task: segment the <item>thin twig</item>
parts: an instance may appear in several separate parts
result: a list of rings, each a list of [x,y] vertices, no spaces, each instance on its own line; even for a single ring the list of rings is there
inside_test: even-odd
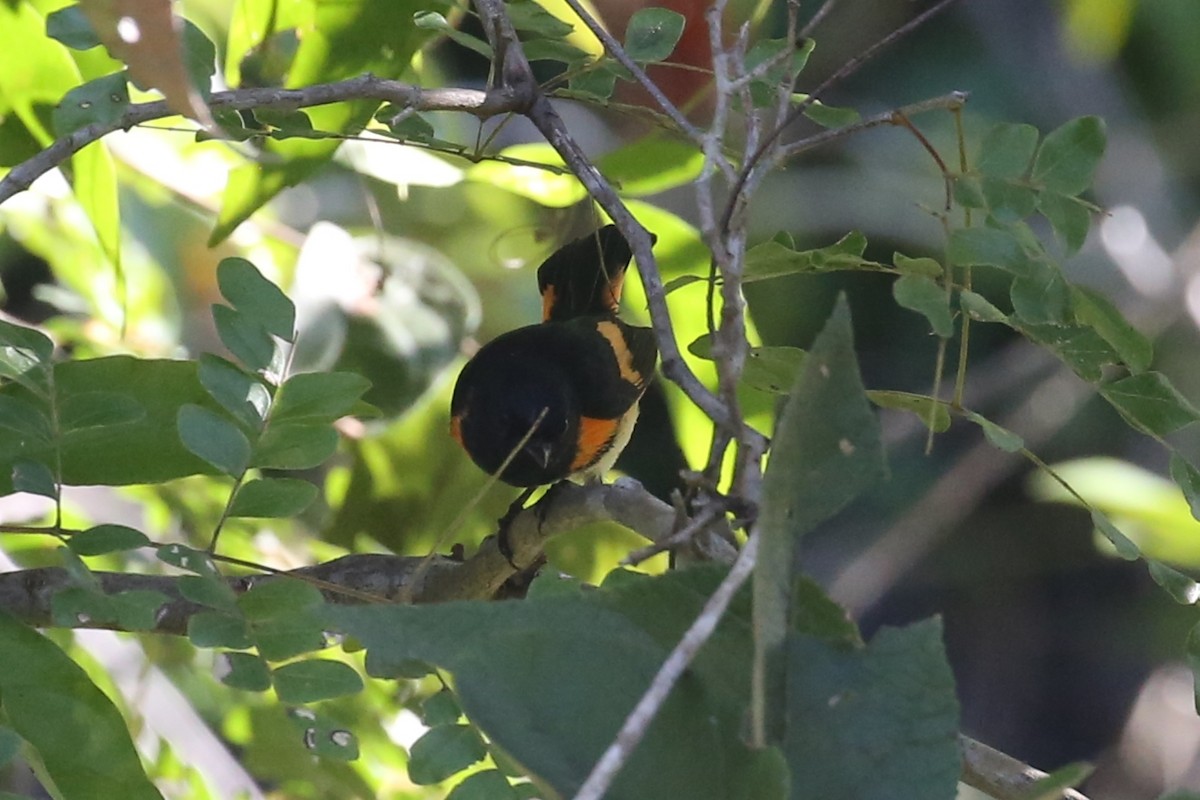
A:
[[[573,800],[600,800],[645,734],[650,725],[680,677],[712,634],[738,590],[751,575],[755,564],[758,546],[758,535],[753,535],[747,542],[739,557],[721,583],[710,597],[696,619],[670,653],[649,687],[630,713],[610,745],[601,757],[575,796]]]
[[[643,68],[628,55],[622,46],[596,19],[592,17],[578,0],[566,0],[567,4],[585,25],[600,41],[608,53],[631,73],[633,77],[647,92],[655,102],[679,129],[685,135],[700,147],[704,146],[704,135],[695,127],[665,95],[655,82],[650,79]]]

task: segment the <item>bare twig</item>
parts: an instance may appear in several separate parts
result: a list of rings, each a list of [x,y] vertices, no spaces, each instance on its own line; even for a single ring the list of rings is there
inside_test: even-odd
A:
[[[676,683],[704,644],[708,641],[736,593],[752,573],[757,556],[758,535],[750,538],[733,566],[709,599],[696,619],[670,653],[645,693],[628,716],[613,741],[597,763],[573,800],[600,800],[603,796],[642,738]]]
[[[1036,769],[1002,752],[961,734],[959,738],[963,756],[962,782],[989,795],[997,800],[1026,800],[1029,796],[1029,790],[1038,780],[1047,777],[1047,773]],[[1057,796],[1063,800],[1089,800],[1086,796],[1073,789],[1066,789]]]
[[[236,111],[256,109],[291,110],[356,99],[370,99],[393,103],[422,111],[461,111],[485,118],[513,111],[521,100],[502,89],[487,91],[457,88],[427,89],[398,81],[382,79],[368,74],[341,81],[296,89],[262,88],[237,89],[213,93],[208,106],[215,111]],[[111,133],[151,121],[176,116],[164,100],[130,105],[126,112],[112,121],[92,123],[59,139],[36,155],[16,166],[0,181],[0,203],[27,189],[37,178],[66,161],[73,153]]]

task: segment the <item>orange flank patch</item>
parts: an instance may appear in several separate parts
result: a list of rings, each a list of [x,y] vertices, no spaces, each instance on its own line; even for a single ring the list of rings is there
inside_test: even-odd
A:
[[[552,311],[557,299],[555,287],[551,284],[546,287],[542,294],[543,316],[542,318],[544,322],[550,320]]]
[[[462,420],[465,414],[462,415],[452,416],[450,423],[450,434],[459,444],[465,448],[462,437],[461,428]]]
[[[582,470],[590,466],[600,458],[611,444],[616,434],[620,419],[600,419],[581,417],[578,438],[576,456],[570,467],[572,472]]]
[[[616,357],[622,379],[636,386],[640,387],[645,384],[646,378],[633,366],[633,357],[622,331],[616,323],[605,321],[596,324],[596,329],[609,343]]]

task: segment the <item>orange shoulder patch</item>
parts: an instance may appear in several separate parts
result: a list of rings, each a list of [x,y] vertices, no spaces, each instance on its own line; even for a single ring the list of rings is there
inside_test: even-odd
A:
[[[455,441],[461,446],[465,447],[462,437],[461,426],[463,417],[466,414],[460,415],[452,416],[450,422],[450,434]]]
[[[623,331],[617,323],[609,321],[602,321],[596,324],[596,329],[609,343],[617,360],[621,378],[631,384],[640,388],[646,384],[648,376],[643,375],[634,365],[633,355],[625,338]]]

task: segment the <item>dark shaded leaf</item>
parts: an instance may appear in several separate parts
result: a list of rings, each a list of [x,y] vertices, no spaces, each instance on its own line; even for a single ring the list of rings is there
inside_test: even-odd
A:
[[[14,491],[24,492],[53,499],[58,497],[59,488],[54,475],[50,468],[38,461],[18,461],[12,465],[11,480]]]
[[[309,610],[321,605],[324,601],[320,591],[311,584],[298,579],[285,577],[274,577],[256,582],[251,589],[240,596],[237,602],[239,607],[249,621],[258,621],[289,616],[303,610]]]
[[[76,554],[82,556],[96,556],[108,553],[140,548],[151,544],[149,538],[142,532],[127,526],[116,524],[102,524],[73,535],[67,542],[67,546]]]
[[[1075,318],[1078,322],[1095,330],[1113,349],[1134,374],[1148,370],[1153,360],[1153,346],[1150,340],[1133,327],[1107,298],[1091,289],[1073,286],[1071,290],[1071,300]]]
[[[212,314],[219,338],[234,356],[250,369],[256,371],[262,371],[271,366],[276,356],[275,344],[267,330],[253,318],[224,305],[212,305]]]
[[[146,415],[145,410],[135,398],[123,393],[108,391],[92,391],[69,394],[60,402],[59,417],[61,430],[66,434],[89,428],[114,426],[141,421]]]
[[[108,596],[118,625],[122,630],[133,631],[149,631],[154,629],[158,620],[158,610],[170,600],[165,594],[152,590],[138,590],[134,589]]]
[[[215,611],[202,611],[191,616],[188,620],[187,637],[196,648],[212,648],[217,647],[238,650],[246,649],[252,646],[247,625],[242,617]]]
[[[194,603],[223,611],[237,613],[237,593],[230,587],[229,583],[218,575],[184,575],[177,578],[177,585],[182,596]]]
[[[201,406],[188,404],[180,408],[177,418],[178,434],[183,445],[192,453],[228,475],[236,477],[244,473],[249,462],[251,451],[250,444],[246,437],[231,421]]]
[[[876,797],[918,798],[953,797],[961,767],[958,740],[958,709],[953,678],[941,644],[941,623],[930,620],[903,629],[883,628],[865,649],[846,650],[806,636],[793,635],[788,642],[787,728],[783,748],[791,773],[791,796],[832,800],[858,800]]]
[[[258,442],[253,455],[253,466],[258,467],[295,470],[314,468],[325,462],[337,449],[338,433],[326,424],[285,423],[269,426]]]
[[[299,514],[317,498],[318,488],[307,480],[288,478],[265,478],[250,481],[239,487],[229,511],[229,517],[260,518],[285,518]]]
[[[46,16],[46,35],[75,50],[87,50],[100,45],[100,40],[80,5],[74,4],[59,9]]]
[[[433,727],[414,743],[410,750],[408,768],[410,781],[418,785],[427,785],[440,782],[486,757],[486,749],[478,734],[469,725],[440,725]]]
[[[1027,258],[1015,236],[1010,231],[994,228],[975,227],[953,230],[950,235],[949,256],[953,263],[962,266],[994,266],[1019,275],[1027,272]]]
[[[950,338],[954,333],[953,319],[946,290],[930,278],[918,275],[903,275],[893,283],[893,296],[899,306],[921,313],[928,320],[934,333],[942,338]]]
[[[1155,559],[1147,559],[1147,565],[1149,573],[1156,583],[1171,595],[1174,600],[1183,605],[1195,605],[1200,598],[1200,585],[1194,579]]]
[[[1141,556],[1140,550],[1134,542],[1118,529],[1104,513],[1092,507],[1090,511],[1093,524],[1097,530],[1112,544],[1118,556],[1126,560],[1135,560]]]
[[[981,144],[975,167],[982,174],[990,177],[1003,179],[1020,178],[1027,173],[1037,147],[1039,132],[1034,126],[1025,124],[1002,123],[993,127],[985,136]]]
[[[159,560],[183,570],[202,576],[213,577],[219,577],[219,573],[210,555],[203,551],[180,544],[173,544],[160,547],[157,551],[157,556]]]
[[[1106,144],[1106,134],[1104,122],[1098,117],[1088,116],[1071,120],[1047,135],[1038,151],[1031,178],[1051,191],[1070,196],[1076,195],[1085,190],[1091,185],[1093,173],[1103,155]]]
[[[360,692],[363,687],[362,679],[354,669],[342,662],[318,659],[310,659],[285,665],[273,670],[272,680],[277,694],[282,702],[296,704],[309,703]]]
[[[1074,198],[1048,191],[1041,191],[1037,197],[1037,208],[1050,224],[1058,237],[1062,240],[1067,256],[1072,255],[1081,248],[1085,241],[1091,224],[1091,210],[1082,202]]]
[[[68,92],[54,110],[53,123],[56,135],[62,137],[93,123],[110,124],[117,121],[128,111],[130,104],[126,74],[121,72],[91,80]]]
[[[519,800],[519,795],[500,770],[483,770],[469,776],[462,781],[446,796],[446,800]]]
[[[461,709],[451,690],[443,689],[426,699],[421,705],[421,718],[425,725],[431,727],[456,723],[462,714]]]
[[[270,406],[271,399],[267,388],[255,377],[250,375],[234,364],[222,358],[206,353],[199,361],[198,370],[199,381],[209,395],[240,422],[253,432],[259,430]]]
[[[46,771],[64,798],[124,798],[128,800],[161,800],[161,795],[145,775],[124,719],[101,690],[96,687],[79,666],[49,640],[0,611],[0,651],[6,654],[4,669],[0,670],[0,693],[7,724],[37,750]]]
[[[262,658],[254,654],[237,652],[223,652],[217,654],[214,669],[215,676],[225,685],[245,691],[260,692],[265,691],[271,687],[271,673],[269,667]]]
[[[295,333],[295,309],[290,299],[274,284],[265,278],[251,262],[242,258],[230,257],[222,260],[217,267],[218,284],[222,295],[236,310],[256,320],[269,333],[286,341],[293,341]]]
[[[1172,452],[1170,463],[1170,476],[1181,489],[1188,503],[1194,518],[1200,521],[1200,472],[1190,463],[1177,453]]]
[[[664,61],[671,55],[683,32],[685,21],[683,14],[664,8],[651,7],[639,9],[630,18],[626,29],[624,45],[627,54],[632,60],[642,63]]]
[[[1153,436],[1164,436],[1200,419],[1200,414],[1175,388],[1163,374],[1156,372],[1145,372],[1102,385],[1099,389],[1101,395],[1135,428]]]

